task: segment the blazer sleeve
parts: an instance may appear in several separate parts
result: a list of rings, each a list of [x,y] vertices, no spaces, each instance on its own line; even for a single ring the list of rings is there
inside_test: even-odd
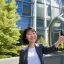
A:
[[[22,49],[20,52],[19,60],[19,64],[23,64],[22,55]]]
[[[52,53],[58,51],[58,48],[55,47],[55,45],[53,45],[49,47],[45,46],[41,44],[40,45],[42,49],[42,53],[45,54],[47,54]]]

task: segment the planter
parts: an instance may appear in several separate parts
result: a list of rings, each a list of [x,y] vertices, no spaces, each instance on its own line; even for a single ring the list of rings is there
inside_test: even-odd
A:
[[[54,54],[52,54],[44,55],[44,64],[64,64],[64,54],[56,53]],[[19,57],[12,57],[12,58],[0,59],[0,64],[19,64]]]

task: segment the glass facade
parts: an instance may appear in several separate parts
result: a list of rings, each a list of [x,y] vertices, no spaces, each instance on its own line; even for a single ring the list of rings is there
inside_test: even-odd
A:
[[[52,8],[52,19],[59,15],[59,8],[53,7]]]
[[[48,40],[48,36],[46,36],[46,33],[48,35],[48,28],[50,24],[50,23],[56,16],[60,15],[63,11],[62,6],[63,8],[64,2],[64,0],[16,0],[16,4],[18,7],[17,11],[21,17],[21,19],[17,22],[17,26],[22,29],[24,29],[28,27],[29,26],[33,26],[33,23],[35,25],[34,23],[36,22],[36,29],[38,37],[43,36],[47,42]],[[56,23],[53,28],[52,27],[51,33],[53,36],[52,37],[52,41],[55,42],[56,41],[55,38],[56,37],[58,36],[55,34],[58,34],[58,31],[62,29],[64,26],[62,24]],[[33,20],[36,19],[35,21]]]
[[[24,29],[28,27],[28,26],[32,26],[33,22],[32,24],[33,20],[33,5],[32,7],[33,3],[31,0],[16,0],[16,5],[18,6],[17,11],[21,18],[17,23],[18,28]]]
[[[44,5],[39,3],[37,3],[37,17],[41,19],[45,18],[44,17]]]
[[[23,11],[22,15],[31,16],[31,4],[25,3],[23,3]]]
[[[45,16],[50,17],[51,15],[51,5],[46,5],[46,9],[47,15]]]
[[[37,0],[37,2],[43,3],[45,1],[43,0]]]
[[[20,15],[22,15],[22,7],[23,5],[21,0],[21,2],[17,1],[16,4],[18,6],[17,11],[19,14]]]

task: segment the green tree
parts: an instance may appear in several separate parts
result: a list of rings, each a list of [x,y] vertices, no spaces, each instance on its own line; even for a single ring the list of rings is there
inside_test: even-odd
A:
[[[38,44],[42,44],[46,46],[49,46],[48,42],[46,42],[44,38],[41,36],[37,41]]]
[[[0,50],[1,48],[0,53],[4,47],[4,49],[7,48],[7,50],[9,46],[12,47],[13,47],[14,44],[18,43],[19,38],[20,34],[19,30],[21,29],[18,29],[16,23],[20,18],[20,17],[16,11],[17,8],[16,3],[14,0],[10,1],[12,2],[6,3],[6,0],[0,0]]]

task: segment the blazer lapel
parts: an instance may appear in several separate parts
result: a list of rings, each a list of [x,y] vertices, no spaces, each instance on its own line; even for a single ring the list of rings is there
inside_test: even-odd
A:
[[[41,50],[39,46],[40,45],[35,45],[35,48],[37,53],[40,60],[41,62],[41,51],[39,50]]]
[[[23,54],[24,54],[24,64],[28,64],[28,47],[27,47]]]
[[[23,54],[24,58],[24,64],[28,64],[28,47],[27,47],[24,52]],[[41,61],[42,61],[41,50],[39,45],[35,45],[35,48],[37,53],[40,60]]]

